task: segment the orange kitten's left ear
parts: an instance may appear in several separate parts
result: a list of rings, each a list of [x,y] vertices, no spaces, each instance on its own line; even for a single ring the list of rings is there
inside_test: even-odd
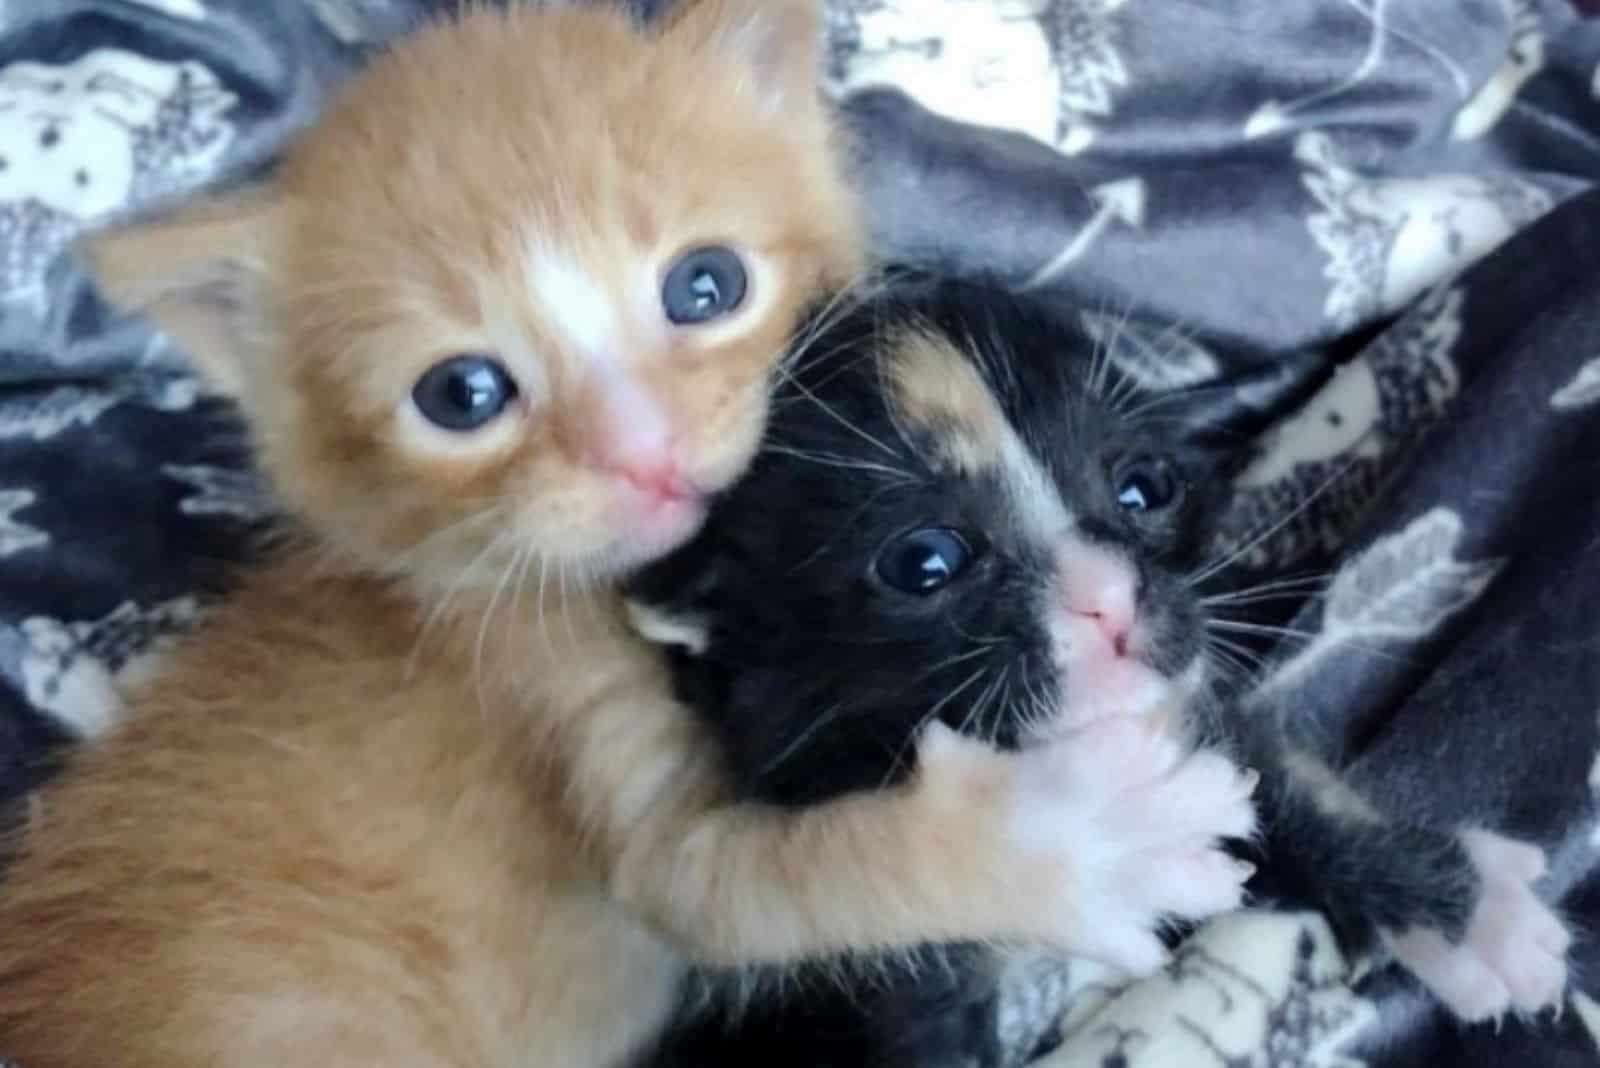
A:
[[[197,368],[219,390],[235,397],[245,390],[251,365],[267,342],[263,312],[276,248],[283,230],[285,212],[280,198],[267,188],[252,188],[190,207],[171,217],[114,228],[90,235],[78,247],[105,299],[123,311],[151,316],[160,328],[180,344]]]
[[[677,14],[666,32],[669,38],[725,49],[750,68],[763,107],[775,116],[816,106],[820,80],[823,33],[819,0],[678,0],[681,14]]]

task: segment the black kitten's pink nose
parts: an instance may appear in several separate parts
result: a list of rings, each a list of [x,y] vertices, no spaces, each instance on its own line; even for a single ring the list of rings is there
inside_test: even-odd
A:
[[[1117,657],[1126,657],[1132,628],[1132,618],[1126,620],[1106,612],[1069,606],[1069,611],[1080,617],[1088,619],[1093,622]]]
[[[1137,574],[1130,563],[1102,547],[1072,538],[1064,545],[1060,557],[1060,571],[1066,609],[1069,613],[1092,623],[1116,657],[1128,657],[1137,618],[1136,600]]]

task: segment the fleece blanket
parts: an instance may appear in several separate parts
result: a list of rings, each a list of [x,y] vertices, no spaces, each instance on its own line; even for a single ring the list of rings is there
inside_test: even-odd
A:
[[[1122,366],[1154,386],[1208,389],[1221,417],[1258,435],[1218,545],[1250,581],[1319,574],[1317,595],[1283,603],[1276,630],[1247,650],[1257,704],[1292,721],[1392,810],[1444,827],[1483,823],[1542,843],[1551,853],[1546,889],[1578,927],[1573,989],[1561,1014],[1468,1029],[1451,1023],[1403,975],[1342,958],[1323,920],[1286,899],[1203,928],[1163,974],[1121,989],[1066,961],[1022,961],[1000,1023],[1022,1045],[1055,1034],[1048,1064],[1116,1068],[1387,1068],[1404,1065],[1600,1064],[1600,951],[1585,933],[1600,916],[1600,761],[1600,568],[1600,195],[1586,192],[1600,176],[1600,18],[1581,0],[831,0],[828,82],[851,128],[877,246],[889,256],[954,272],[982,271],[1045,294],[1113,344]],[[157,663],[162,645],[194,621],[265,508],[228,407],[200,391],[168,341],[106,309],[65,251],[73,236],[107,216],[258,170],[366,53],[449,0],[0,0],[0,791],[14,820],[56,755],[115,720],[114,687]]]

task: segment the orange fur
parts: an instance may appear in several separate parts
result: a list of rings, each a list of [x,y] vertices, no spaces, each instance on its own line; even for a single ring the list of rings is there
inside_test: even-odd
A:
[[[944,738],[911,786],[793,813],[724,804],[714,750],[670,694],[663,664],[624,628],[611,577],[685,537],[693,522],[656,523],[583,453],[599,361],[636,383],[671,415],[687,470],[707,490],[738,476],[761,436],[769,377],[805,302],[858,272],[857,225],[813,83],[816,25],[807,0],[699,0],[665,29],[646,33],[607,9],[472,11],[404,42],[374,64],[294,148],[273,184],[101,237],[88,252],[111,298],[151,312],[244,407],[268,473],[303,529],[184,645],[160,678],[131,697],[128,721],[82,751],[47,792],[0,898],[0,1051],[32,1068],[195,1068],[219,1065],[613,1066],[647,1044],[668,1013],[688,953],[713,961],[781,960],[854,946],[1058,933],[1059,905],[1027,907],[1064,883],[1053,856],[1015,841],[1015,786],[1007,761]],[[458,440],[420,424],[408,405],[412,384],[432,362],[458,351],[495,352],[517,376],[523,396],[497,423]],[[758,269],[747,307],[708,329],[670,329],[648,304],[667,258],[705,242],[737,244]],[[537,263],[549,253],[582,271],[619,317],[598,343],[548,298]]]

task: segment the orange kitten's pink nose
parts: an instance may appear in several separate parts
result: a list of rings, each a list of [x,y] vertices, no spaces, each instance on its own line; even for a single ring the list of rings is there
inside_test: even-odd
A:
[[[1115,656],[1127,657],[1137,617],[1136,600],[1136,573],[1129,563],[1100,547],[1074,538],[1068,541],[1059,557],[1065,606],[1069,613],[1093,623]]]
[[[591,385],[583,428],[585,454],[595,467],[625,479],[638,488],[666,500],[690,496],[692,491],[679,466],[671,423],[660,402],[639,385],[623,374],[600,374]]]
[[[634,463],[617,465],[613,469],[637,488],[665,500],[681,499],[693,496],[693,489],[681,473],[677,465],[670,457],[663,456]]]

